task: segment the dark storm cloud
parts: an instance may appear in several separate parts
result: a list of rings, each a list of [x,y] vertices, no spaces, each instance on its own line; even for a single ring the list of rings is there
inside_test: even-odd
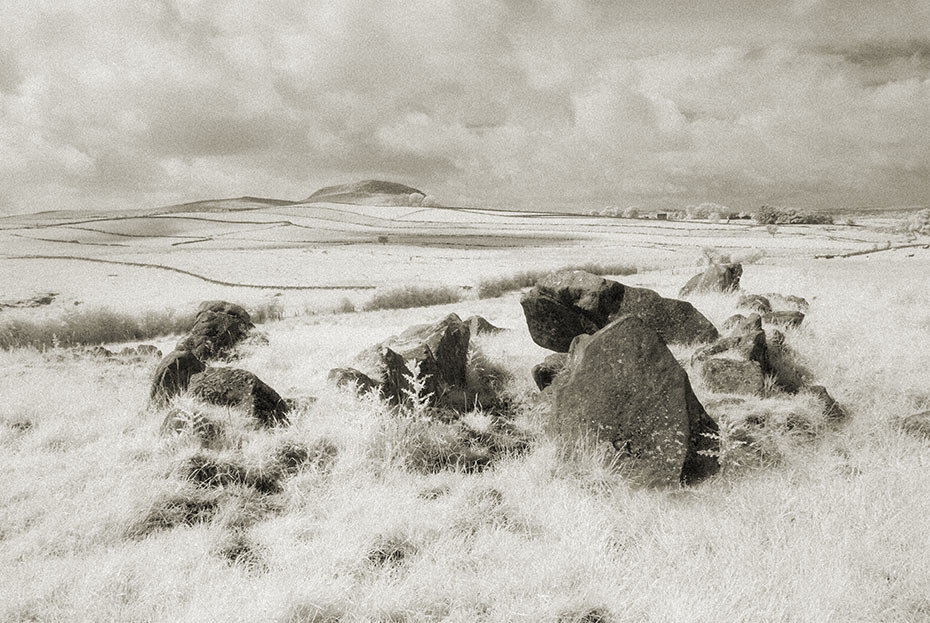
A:
[[[420,187],[449,202],[517,206],[698,202],[749,205],[779,197],[807,205],[916,203],[930,194],[930,117],[930,4],[925,0],[820,0],[666,3],[642,0],[453,1],[359,0],[338,3],[283,0],[268,3],[172,0],[39,0],[8,7],[0,24],[0,150],[0,194],[6,211],[159,203],[243,194],[298,198],[332,182],[380,176]]]

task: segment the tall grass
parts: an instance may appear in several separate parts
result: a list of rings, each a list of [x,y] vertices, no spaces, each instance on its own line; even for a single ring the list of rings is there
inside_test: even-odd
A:
[[[598,275],[630,275],[638,272],[637,267],[627,264],[609,264],[589,262],[583,264],[566,266],[560,269],[548,270],[544,269],[519,272],[511,275],[482,280],[478,285],[478,297],[482,299],[498,297],[505,293],[533,286],[544,276],[557,270],[581,270]]]
[[[432,287],[406,286],[377,293],[370,299],[363,304],[362,309],[366,311],[412,308],[446,304],[458,302],[463,299],[463,295],[458,289],[447,287]]]
[[[91,308],[83,310],[69,312],[57,317],[34,320],[15,318],[0,321],[0,349],[6,350],[26,347],[41,348],[93,345],[150,339],[156,337],[186,333],[193,326],[196,311],[178,313],[174,310],[148,311],[141,315],[101,308]],[[276,300],[256,306],[250,310],[251,319],[255,324],[284,319],[284,307]]]
[[[193,324],[194,312],[179,314],[172,310],[147,312],[141,316],[100,308],[68,312],[58,317],[36,320],[13,318],[0,323],[0,349],[6,350],[24,347],[45,348],[59,346],[91,345],[147,339],[160,336],[185,333]]]

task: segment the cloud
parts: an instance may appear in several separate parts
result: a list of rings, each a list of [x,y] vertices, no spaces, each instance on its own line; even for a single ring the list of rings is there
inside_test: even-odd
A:
[[[10,6],[0,24],[0,210],[15,212],[45,209],[152,205],[241,194],[299,198],[324,185],[368,177],[397,179],[451,203],[527,207],[613,204],[670,207],[712,201],[741,208],[772,201],[804,206],[913,204],[927,201],[930,184],[930,4],[925,0],[862,1],[816,0],[774,2],[748,0],[736,11],[724,0],[701,0],[686,5],[642,0],[620,3],[593,0],[355,1],[338,3],[285,0],[270,3],[169,0],[47,0]]]

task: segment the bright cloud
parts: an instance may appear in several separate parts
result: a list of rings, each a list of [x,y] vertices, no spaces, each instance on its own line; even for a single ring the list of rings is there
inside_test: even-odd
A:
[[[801,206],[924,205],[930,195],[930,1],[896,0],[885,3],[831,0],[664,3],[642,0],[627,2],[482,0],[470,1],[358,0],[337,3],[151,0],[48,0],[2,6],[0,45],[0,212],[152,205],[244,194],[298,199],[323,185],[370,177],[395,180],[419,187],[445,202],[477,205],[598,207],[607,204],[676,207],[710,201],[744,209],[768,202]]]

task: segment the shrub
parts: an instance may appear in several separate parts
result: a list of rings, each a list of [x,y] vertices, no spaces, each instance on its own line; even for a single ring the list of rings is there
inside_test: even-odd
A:
[[[930,208],[923,209],[907,218],[905,228],[909,233],[925,235],[930,235]]]
[[[482,280],[478,285],[478,297],[482,299],[498,297],[507,292],[518,290],[535,285],[540,279],[550,273],[559,270],[581,270],[598,275],[629,275],[637,273],[637,268],[627,264],[608,264],[589,262],[584,264],[566,266],[560,269],[523,271],[512,275]]]
[[[194,314],[175,315],[173,310],[161,312],[147,312],[141,319],[131,314],[100,308],[71,312],[60,317],[40,320],[11,319],[0,325],[0,348],[5,349],[28,347],[43,348],[60,346],[64,347],[141,340],[166,335],[186,333],[193,324]]]
[[[784,209],[766,205],[762,205],[754,214],[754,218],[756,222],[762,225],[803,224],[834,224],[834,217],[827,213],[815,213],[802,211],[794,209]]]
[[[256,324],[261,324],[270,321],[275,321],[282,320],[285,316],[284,308],[279,302],[275,300],[260,305],[249,311],[252,322]]]
[[[401,309],[453,303],[461,301],[463,297],[462,293],[457,289],[446,287],[431,287],[407,286],[382,292],[375,295],[363,305],[363,310],[368,311],[387,309]]]

